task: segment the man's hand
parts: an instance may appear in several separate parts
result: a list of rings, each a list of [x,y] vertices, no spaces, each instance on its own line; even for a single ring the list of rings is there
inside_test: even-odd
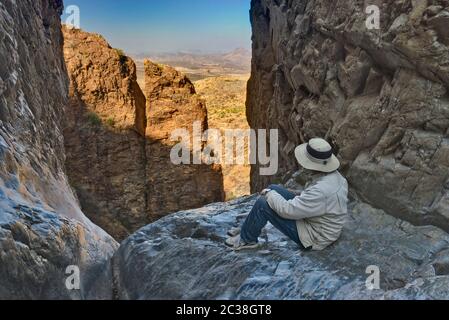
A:
[[[262,196],[266,196],[269,191],[270,193],[271,189],[265,189],[261,191],[260,194]]]

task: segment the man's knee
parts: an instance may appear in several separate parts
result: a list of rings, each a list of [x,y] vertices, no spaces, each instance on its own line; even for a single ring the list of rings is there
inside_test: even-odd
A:
[[[257,200],[256,205],[259,207],[267,207],[268,205],[267,199],[263,196],[262,196]]]
[[[271,214],[274,212],[273,210],[268,203],[267,199],[266,198],[262,196],[257,200],[256,205],[259,210],[257,211],[261,214]]]

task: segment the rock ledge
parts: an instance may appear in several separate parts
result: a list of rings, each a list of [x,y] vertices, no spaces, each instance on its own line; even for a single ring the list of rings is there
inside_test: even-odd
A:
[[[234,226],[247,215],[257,198],[253,196],[238,199],[233,202],[213,204],[200,209],[180,212],[166,217],[140,230],[123,242],[113,259],[119,299],[449,299],[449,235],[435,227],[415,227],[408,223],[392,217],[361,202],[352,202],[350,218],[342,238],[334,245],[322,252],[299,252],[295,244],[270,227],[264,237],[264,247],[261,251],[253,252],[234,253],[223,244],[228,229]],[[366,268],[372,265],[379,266],[381,274],[380,290],[369,291],[366,287]]]

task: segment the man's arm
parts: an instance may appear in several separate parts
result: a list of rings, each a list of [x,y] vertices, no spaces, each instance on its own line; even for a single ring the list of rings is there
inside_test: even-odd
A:
[[[295,196],[300,196],[302,193],[303,192],[296,189],[292,189],[288,188],[286,189],[293,194],[297,195]]]
[[[271,208],[280,216],[285,219],[294,220],[300,220],[320,216],[325,214],[326,208],[325,198],[320,190],[315,187],[311,187],[303,192],[302,194],[289,201],[285,200],[282,196],[275,191],[271,191],[266,194],[267,201]]]

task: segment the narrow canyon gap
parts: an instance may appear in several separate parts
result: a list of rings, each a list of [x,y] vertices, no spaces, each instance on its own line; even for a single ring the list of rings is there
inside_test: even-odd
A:
[[[240,225],[256,201],[256,196],[241,197],[233,201],[202,206],[223,196],[221,172],[218,168],[174,168],[166,164],[167,135],[177,123],[172,114],[181,114],[181,125],[198,119],[206,125],[205,109],[189,79],[174,69],[147,61],[144,91],[137,84],[135,63],[120,50],[114,49],[100,36],[77,31],[66,36],[65,49],[60,18],[64,4],[60,0],[16,1],[0,0],[0,298],[35,299],[444,299],[449,299],[449,234],[449,173],[449,0],[371,1],[381,7],[381,30],[366,29],[366,2],[351,0],[328,1],[320,0],[252,0],[250,13],[253,30],[253,59],[247,99],[247,119],[253,129],[280,129],[280,169],[277,177],[259,176],[259,164],[252,167],[251,188],[255,192],[278,180],[299,191],[305,182],[292,153],[296,145],[316,136],[328,137],[342,161],[342,171],[351,181],[350,218],[340,240],[323,252],[299,252],[296,246],[269,225],[262,236],[263,251],[237,254],[224,246],[227,230]],[[205,172],[211,182],[207,199],[194,199],[195,179]],[[366,290],[366,269],[374,264],[382,273],[379,290]],[[76,266],[83,275],[79,290],[71,291],[65,285],[67,268]],[[168,198],[186,180],[192,180],[179,199]],[[127,237],[120,245],[89,218],[119,239]],[[165,215],[189,207],[193,200],[198,208]],[[133,230],[157,219],[137,232]]]

